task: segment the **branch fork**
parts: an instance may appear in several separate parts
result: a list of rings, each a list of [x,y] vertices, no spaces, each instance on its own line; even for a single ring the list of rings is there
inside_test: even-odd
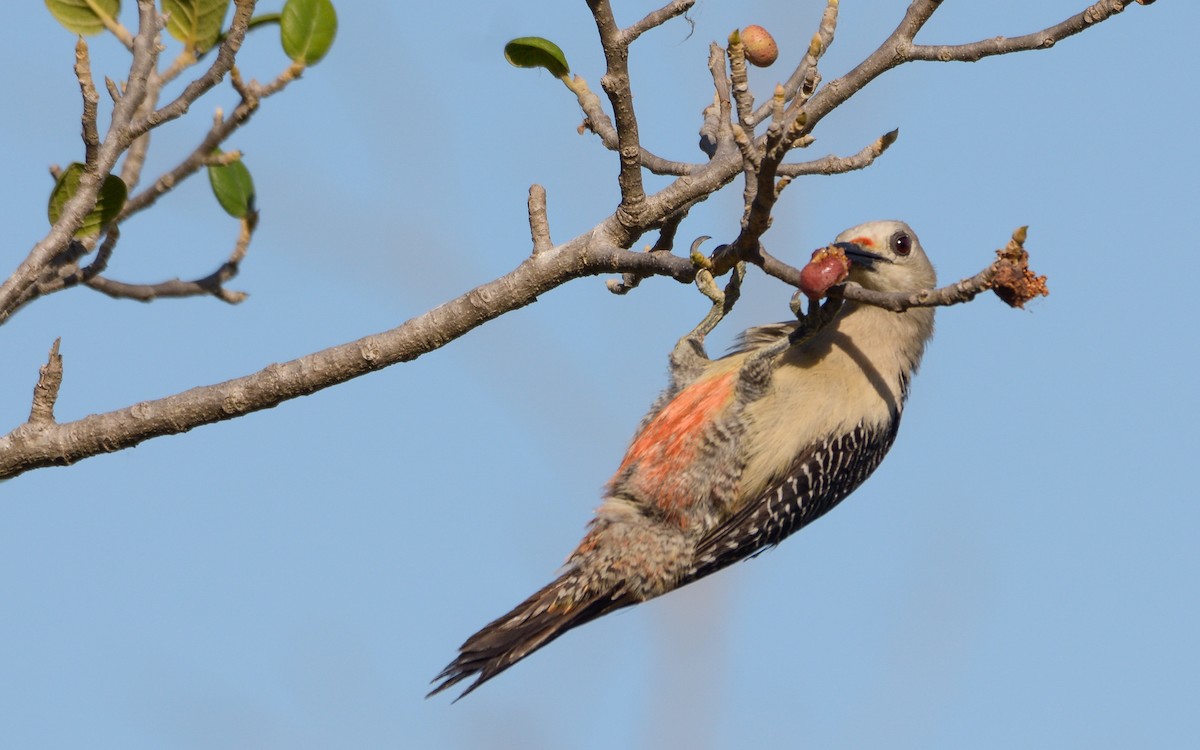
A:
[[[687,12],[693,0],[671,0],[624,30],[616,24],[609,0],[588,0],[605,54],[604,87],[613,115],[578,75],[568,81],[590,128],[620,159],[620,206],[593,228],[556,245],[551,238],[543,189],[530,188],[529,221],[533,252],[510,272],[388,331],[326,349],[237,378],[66,423],[54,422],[53,409],[62,375],[56,346],[39,376],[29,421],[0,438],[0,480],[44,466],[69,464],[97,454],[134,446],[142,441],[263,410],[436,349],[496,317],[536,301],[539,295],[577,278],[620,273],[608,286],[621,294],[653,275],[702,284],[710,294],[719,276],[747,261],[786,281],[799,271],[773,258],[761,245],[774,204],[791,178],[809,174],[834,174],[868,166],[896,139],[892,130],[850,157],[828,156],[797,164],[782,160],[792,149],[807,146],[822,119],[889,69],[915,61],[961,61],[1047,47],[1125,10],[1125,0],[1100,0],[1068,19],[1033,34],[953,45],[915,45],[914,38],[941,4],[938,0],[912,0],[896,31],[848,73],[823,83],[817,65],[833,40],[839,3],[829,0],[808,52],[772,97],[751,109],[736,100],[724,50],[713,44],[708,57],[714,96],[702,112],[701,159],[691,162],[668,161],[650,152],[640,140],[627,59],[630,45],[645,32]],[[0,323],[42,292],[64,287],[68,278],[95,286],[120,233],[110,226],[89,266],[77,265],[93,248],[72,235],[95,202],[101,182],[124,153],[135,162],[149,129],[179,117],[228,74],[242,100],[234,111],[216,121],[192,155],[130,199],[116,223],[145,208],[203,165],[219,145],[256,110],[259,100],[299,74],[291,70],[263,88],[243,81],[233,68],[255,1],[237,0],[232,26],[210,66],[169,103],[159,107],[154,80],[162,21],[151,0],[138,0],[139,29],[128,45],[134,54],[125,91],[105,78],[114,105],[110,128],[92,151],[88,132],[91,72],[78,56],[85,152],[92,164],[59,221],[0,289]],[[849,283],[836,291],[818,308],[823,311],[844,300],[896,309],[963,302],[989,289],[1023,300],[1045,292],[1044,279],[1029,272],[1021,235],[986,270],[947,287],[883,296]],[[711,256],[708,268],[672,251],[676,235],[691,208],[741,176],[745,177],[746,216],[737,239]],[[248,219],[229,258],[212,276],[189,283],[189,292],[215,294],[232,275],[243,258],[254,221]],[[641,170],[678,178],[657,192],[646,193]],[[650,231],[658,231],[657,241],[642,253],[628,249]],[[727,286],[721,306],[724,310],[732,296]],[[753,132],[769,120],[766,133]]]

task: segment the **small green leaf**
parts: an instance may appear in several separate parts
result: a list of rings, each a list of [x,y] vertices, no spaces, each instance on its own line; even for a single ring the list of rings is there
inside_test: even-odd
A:
[[[331,0],[287,0],[283,8],[280,21],[281,41],[285,53],[295,62],[310,66],[316,64],[326,55],[332,44],[337,30],[337,15]]]
[[[80,35],[95,35],[105,30],[104,18],[112,20],[118,16],[120,9],[120,0],[45,0],[45,5],[58,22],[69,30]]]
[[[96,205],[86,216],[80,228],[76,231],[75,236],[80,238],[99,234],[102,228],[115,219],[120,213],[125,203],[127,195],[126,185],[119,177],[110,174],[105,179],[99,192]],[[59,220],[64,206],[77,192],[85,168],[83,164],[76,162],[68,166],[60,175],[50,196],[48,207],[48,216],[52,226]]]
[[[170,34],[196,53],[202,53],[213,46],[221,35],[223,22],[231,0],[162,0],[163,13],[169,14],[167,29]]]
[[[555,76],[561,78],[569,74],[569,67],[564,53],[555,43],[540,37],[524,37],[511,40],[505,45],[504,54],[507,61],[514,66],[528,68],[543,67]]]
[[[252,210],[255,196],[251,173],[240,158],[225,165],[209,165],[207,169],[211,187],[215,196],[223,209],[234,218],[243,218]],[[218,155],[222,152],[218,148],[213,154]]]

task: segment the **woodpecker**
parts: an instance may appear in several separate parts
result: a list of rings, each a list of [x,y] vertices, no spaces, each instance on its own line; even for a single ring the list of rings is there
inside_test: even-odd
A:
[[[864,304],[826,302],[832,316],[820,326],[806,325],[806,318],[748,329],[730,355],[710,361],[702,342],[724,314],[724,301],[713,285],[713,309],[701,324],[678,342],[671,355],[669,385],[643,419],[586,532],[558,578],[472,636],[461,646],[459,655],[437,676],[431,696],[472,676],[476,677],[459,698],[570,630],[613,611],[654,598],[766,550],[830,510],[866,480],[879,465],[895,439],[909,385],[933,331],[933,308],[912,308],[900,314]],[[876,291],[904,291],[934,287],[935,273],[914,232],[901,221],[874,221],[844,231],[834,241],[850,260],[849,280]]]

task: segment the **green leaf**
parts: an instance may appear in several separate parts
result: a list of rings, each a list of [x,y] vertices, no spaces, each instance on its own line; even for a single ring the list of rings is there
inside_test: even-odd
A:
[[[540,37],[524,37],[511,40],[505,45],[504,54],[507,61],[516,67],[531,68],[541,67],[546,69],[555,76],[561,78],[569,74],[569,67],[564,53],[555,43]]]
[[[105,31],[104,18],[115,19],[120,12],[120,0],[45,0],[46,6],[59,23],[69,30],[80,35],[93,35]]]
[[[337,15],[331,0],[287,0],[283,8],[280,21],[282,45],[286,54],[295,62],[310,66],[314,65],[324,57],[332,45],[337,29]]]
[[[167,29],[170,34],[196,53],[201,53],[212,47],[221,35],[223,22],[231,0],[162,0],[163,13],[169,14]]]
[[[211,187],[215,196],[222,207],[233,218],[243,218],[252,210],[255,196],[252,177],[244,163],[240,158],[225,165],[209,165],[207,169]],[[218,148],[213,154],[218,155],[222,152]]]
[[[127,197],[127,189],[125,184],[119,177],[110,174],[106,176],[99,192],[96,205],[86,216],[80,228],[76,231],[75,236],[80,238],[99,234],[102,228],[111,222],[120,214]],[[83,164],[76,162],[68,166],[60,175],[50,196],[48,207],[48,216],[52,226],[59,220],[64,206],[78,191],[81,178],[85,168]]]

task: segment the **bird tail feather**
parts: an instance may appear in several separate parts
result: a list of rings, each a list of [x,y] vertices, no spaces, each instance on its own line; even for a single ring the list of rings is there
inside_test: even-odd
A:
[[[577,601],[567,592],[579,586],[577,577],[568,572],[534,594],[508,613],[498,618],[473,635],[460,647],[458,656],[433,681],[440,681],[426,697],[431,697],[464,680],[477,675],[476,679],[455,700],[461,699],[484,683],[551,642],[569,630],[589,622],[609,612],[635,603],[636,599],[624,593],[601,593]]]

